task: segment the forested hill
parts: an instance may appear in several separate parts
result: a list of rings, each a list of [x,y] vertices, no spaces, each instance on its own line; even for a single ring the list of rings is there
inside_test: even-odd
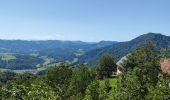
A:
[[[79,63],[88,63],[93,65],[96,64],[97,60],[101,54],[105,53],[114,54],[112,55],[116,56],[117,60],[118,60],[122,57],[129,53],[130,52],[134,50],[141,44],[147,41],[151,41],[155,44],[158,49],[166,47],[169,45],[170,45],[170,36],[166,36],[161,34],[153,33],[147,33],[149,34],[145,34],[138,37],[130,41],[124,42],[119,42],[109,46],[93,50],[88,52],[83,56],[79,58]]]

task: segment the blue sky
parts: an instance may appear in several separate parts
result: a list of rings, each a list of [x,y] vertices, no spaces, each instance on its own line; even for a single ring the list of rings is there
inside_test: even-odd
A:
[[[36,40],[48,40],[52,39],[63,40],[69,40],[94,41],[106,40],[119,41],[126,41],[145,33],[152,32],[161,33],[165,35],[170,35],[170,0],[0,0],[0,39],[13,39]]]

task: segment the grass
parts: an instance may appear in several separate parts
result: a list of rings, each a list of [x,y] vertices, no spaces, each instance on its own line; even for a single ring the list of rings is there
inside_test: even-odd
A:
[[[30,55],[30,56],[37,57],[39,54],[40,53],[34,52],[33,51]]]
[[[0,53],[1,59],[2,60],[15,60],[17,58],[11,53]]]
[[[114,79],[110,79],[109,78],[110,82],[111,87],[116,87],[117,85],[117,78],[112,78]]]
[[[117,78],[110,78],[108,79],[110,83],[110,86],[113,88],[115,88],[117,84]],[[104,83],[104,80],[99,80],[99,81],[101,87]]]
[[[113,93],[115,92],[114,89],[117,88],[117,78],[110,78],[108,79],[110,83],[110,87],[112,87],[112,88],[108,94],[108,98],[113,98],[112,97]],[[104,80],[99,80],[100,87],[102,87],[104,83]],[[111,99],[109,99],[109,100],[110,100]]]
[[[27,69],[25,70],[13,70],[11,71],[15,71],[13,72],[21,74],[27,72],[34,73],[38,71],[35,69]]]
[[[78,51],[74,53],[76,56],[77,57],[84,55],[85,51],[84,53],[84,50],[80,49]]]

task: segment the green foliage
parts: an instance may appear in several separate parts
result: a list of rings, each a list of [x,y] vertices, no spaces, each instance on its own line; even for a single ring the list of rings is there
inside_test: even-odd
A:
[[[39,99],[46,100],[53,100],[57,99],[58,98],[56,97],[61,98],[57,96],[51,87],[49,87],[47,83],[43,80],[41,78],[37,78],[29,85],[31,85],[27,93],[28,96],[26,98],[30,100],[30,99],[39,100]]]
[[[0,72],[0,85],[2,85],[6,83],[7,81],[15,79],[17,76],[17,74],[13,72],[9,71],[5,71],[7,72]]]
[[[141,76],[140,74],[139,68],[134,68],[134,69],[122,74],[119,78],[118,81],[117,87],[114,93],[113,94],[115,99],[120,100],[145,100],[145,96],[147,95],[147,90],[146,86],[142,84],[140,77]],[[139,74],[140,76],[138,76]]]
[[[167,58],[168,54],[167,49],[166,48],[162,48],[160,51],[160,58],[164,58],[162,59]]]
[[[26,73],[18,75],[17,76],[9,73],[10,74],[6,73],[7,74],[2,73],[2,82],[4,83],[0,89],[0,97],[3,97],[3,99],[14,99],[21,100],[30,99],[38,100],[40,99],[47,100],[51,99],[52,100],[58,99],[56,100],[67,100],[65,99],[74,100],[82,100],[85,94],[85,91],[88,85],[93,81],[95,77],[93,73],[90,73],[95,70],[90,70],[90,69],[83,65],[80,65],[75,68],[71,68],[68,66],[64,64],[48,69],[46,76],[47,77],[40,76],[36,76],[29,73]],[[7,77],[8,74],[9,77]],[[8,81],[7,83],[5,82]]]
[[[93,81],[95,77],[94,77],[93,73],[91,73],[89,69],[86,67],[84,66],[86,65],[80,65],[76,67],[73,69],[73,71],[72,76],[68,92],[68,96],[70,97],[72,96],[76,96],[78,94],[82,94],[82,95],[84,94],[87,87],[91,82],[92,81]]]
[[[69,69],[69,66],[62,64],[62,65],[52,68],[49,69],[46,76],[48,81],[48,85],[52,87],[55,92],[56,90],[56,93],[62,98],[60,99],[65,99],[66,95],[64,94],[66,93],[68,88],[69,88],[69,86],[71,79],[72,75],[72,71],[70,67]]]
[[[170,46],[165,47],[167,48],[162,48],[160,51],[160,55],[159,55],[161,59],[169,58],[170,56]]]
[[[63,64],[49,69],[47,72],[46,78],[48,82],[48,85],[51,86],[56,93],[60,98],[62,100],[67,100],[65,99],[74,100],[82,100],[85,94],[86,89],[89,84],[95,79],[95,77],[94,73],[90,73],[94,70],[91,70],[84,65],[79,65],[74,68],[70,68],[69,66]]]
[[[104,86],[103,87],[105,92],[108,93],[109,93],[111,89],[110,82],[108,79],[105,79],[104,82]]]
[[[2,86],[0,90],[0,96],[2,100],[47,100],[51,99],[52,100],[56,100],[57,97],[51,87],[48,86],[45,81],[41,78],[33,78],[31,79],[21,79],[14,81],[12,81],[8,83],[7,84]]]
[[[100,96],[100,100],[113,100],[111,99],[115,100],[113,98],[114,96],[113,95],[115,88],[116,90],[117,84],[117,78],[107,78],[109,79],[99,80],[98,80],[100,84],[99,92]],[[117,91],[116,92],[117,94]]]
[[[115,62],[115,59],[111,56],[108,54],[104,54],[100,57],[99,62],[99,64],[97,69],[97,73],[99,78],[103,78],[106,77],[107,78],[111,76],[112,72],[116,72],[117,68],[117,66]]]
[[[110,77],[111,73],[116,70],[116,65],[114,60],[112,56],[105,54],[101,57],[98,68],[92,68],[86,65],[78,65],[74,67],[71,67],[65,64],[63,64],[56,66],[50,68],[40,76],[28,73],[17,75],[10,73],[0,73],[0,80],[1,78],[3,83],[0,87],[0,96],[2,100],[147,100],[145,99],[152,100],[169,100],[169,81],[160,81],[158,84],[158,75],[160,71],[159,60],[160,62],[160,54],[157,50],[152,43],[148,43],[141,46],[133,52],[128,55],[127,60],[123,63],[123,67],[125,71],[116,79],[110,79],[106,78],[105,80],[96,80],[96,72],[103,77]],[[3,76],[6,75],[6,77]]]
[[[140,78],[144,81],[146,81],[143,83],[147,83],[151,85],[156,85],[156,84],[158,80],[158,75],[160,71],[160,59],[158,55],[159,55],[158,50],[157,52],[154,46],[151,42],[144,44],[140,46],[137,50],[133,52],[128,56],[126,61],[124,61],[123,66],[123,67],[125,70],[126,71],[130,70],[128,69],[132,69],[136,67],[138,67],[139,68],[142,75]]]
[[[141,46],[135,51],[133,52],[127,57],[128,59],[124,62],[123,67],[125,70],[125,72],[119,77],[117,89],[118,93],[114,96],[117,98],[121,100],[132,100],[130,99],[137,100],[145,100],[148,93],[150,87],[155,87],[158,81],[158,76],[160,69],[159,63],[158,63],[160,60],[158,56],[158,53],[155,48],[153,44],[149,42]]]
[[[99,85],[98,81],[95,81],[91,82],[88,86],[86,90],[86,94],[84,100],[100,100],[99,95]]]
[[[151,88],[149,91],[149,93],[147,97],[148,100],[169,100],[170,98],[170,80],[163,80],[159,82],[158,82],[157,86],[155,88]]]

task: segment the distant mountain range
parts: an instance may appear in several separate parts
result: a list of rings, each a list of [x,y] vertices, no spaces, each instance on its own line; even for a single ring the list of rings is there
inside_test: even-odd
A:
[[[61,41],[57,40],[39,41],[32,41],[12,40],[0,40],[0,68],[17,69],[34,69],[38,68],[42,66],[46,66],[51,64],[55,64],[61,62],[66,62],[70,64],[74,64],[85,63],[92,65],[96,64],[100,56],[104,53],[108,53],[115,56],[118,60],[130,52],[136,49],[138,46],[146,41],[151,41],[155,43],[158,49],[166,47],[170,44],[170,37],[160,34],[153,33],[149,33],[140,36],[130,41],[125,42],[121,42],[103,41],[95,43],[96,42],[92,43],[77,41]]]
[[[57,40],[41,41],[32,41],[12,40],[0,40],[0,68],[19,69],[31,69],[36,68],[37,65],[45,65],[49,64],[62,62],[67,61],[68,63],[77,62],[78,57],[79,57],[92,50],[100,48],[114,44],[117,42],[107,41],[102,41],[98,43],[90,43],[78,41],[61,41]],[[16,59],[11,59],[14,58]]]
[[[98,43],[92,43],[77,41],[64,41],[56,40],[40,41],[30,41],[14,40],[0,40],[0,52],[9,52],[22,53],[26,54],[34,52],[43,50],[48,49],[66,48],[83,49],[86,51],[97,48],[103,47],[109,45],[110,45],[115,42],[109,41],[102,41]]]

